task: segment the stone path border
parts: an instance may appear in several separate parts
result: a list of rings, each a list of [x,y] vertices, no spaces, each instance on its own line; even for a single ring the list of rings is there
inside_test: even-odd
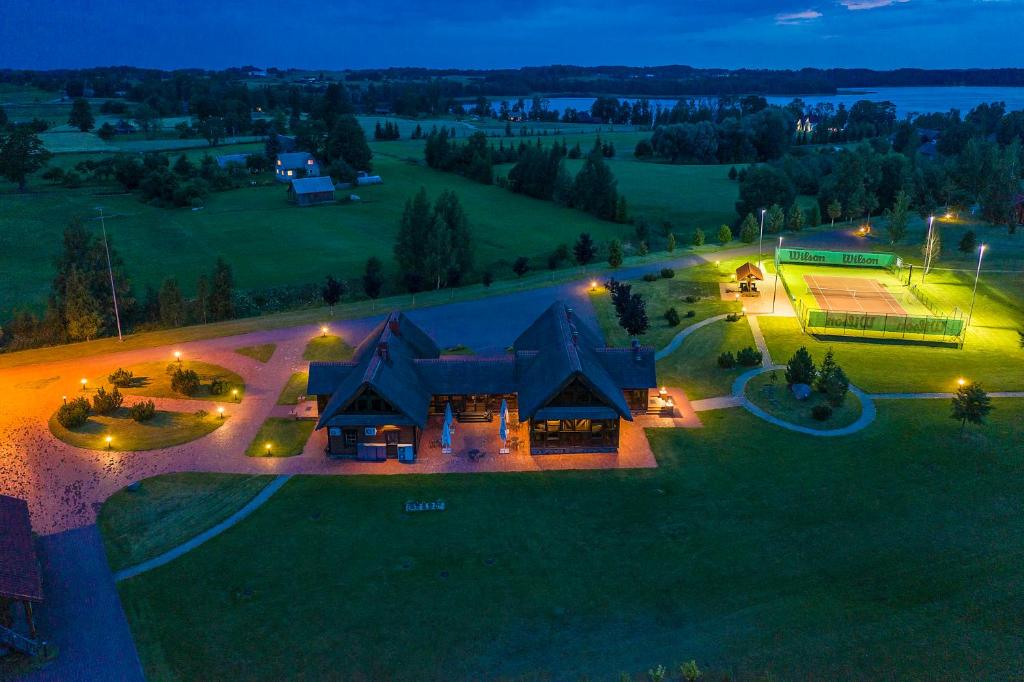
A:
[[[249,502],[226,519],[207,530],[197,535],[185,542],[153,558],[136,565],[114,572],[114,580],[118,582],[131,578],[170,562],[220,534],[235,525],[261,506],[273,495],[290,479],[292,475],[279,475],[272,481]]]

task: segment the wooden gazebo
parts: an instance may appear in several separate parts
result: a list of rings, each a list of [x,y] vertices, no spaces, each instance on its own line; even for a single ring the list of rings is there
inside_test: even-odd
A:
[[[736,269],[736,277],[740,284],[740,291],[747,294],[756,295],[758,291],[754,281],[764,281],[764,276],[760,269],[755,265],[749,262],[746,262]]]
[[[23,500],[0,494],[0,651],[4,648],[14,649],[30,655],[35,655],[42,645],[35,640],[37,636],[33,613],[33,604],[43,601],[40,571],[33,540],[27,503]],[[27,637],[15,631],[16,615],[12,607],[20,602],[28,632]]]

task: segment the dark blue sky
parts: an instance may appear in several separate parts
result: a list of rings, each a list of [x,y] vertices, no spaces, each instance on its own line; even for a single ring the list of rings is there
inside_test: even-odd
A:
[[[165,68],[186,67],[216,68],[243,65],[333,69],[387,66],[464,67],[487,68],[558,63],[651,65],[672,63],[728,67],[981,67],[1024,66],[1024,0],[693,0],[685,1],[473,0],[307,2],[239,0],[3,0],[0,4],[0,68],[52,68],[120,64]]]

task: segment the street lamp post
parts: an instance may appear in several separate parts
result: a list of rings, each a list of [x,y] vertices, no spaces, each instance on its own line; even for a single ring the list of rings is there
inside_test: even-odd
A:
[[[101,226],[105,251],[112,294],[112,300],[114,309],[119,341],[123,341],[118,305],[110,255],[105,227],[105,220],[102,207],[96,207],[100,214]]]
[[[775,284],[773,290],[772,315],[775,313],[776,299],[777,292],[779,280],[779,266],[777,258],[775,260]],[[781,235],[779,238],[779,249],[781,249],[783,238]]]
[[[929,225],[926,238],[926,246],[925,261],[922,273],[922,283],[924,283],[931,265],[933,244],[932,238],[933,232],[934,216],[929,216]]]
[[[965,327],[969,327],[972,319],[979,279],[983,256],[987,245],[981,244],[979,251],[979,257],[975,282],[972,293],[972,299],[969,313]]]
[[[763,268],[762,259],[763,261],[762,252],[764,223],[766,211],[766,209],[762,208],[760,218],[759,248],[759,257],[758,264],[759,268]]]

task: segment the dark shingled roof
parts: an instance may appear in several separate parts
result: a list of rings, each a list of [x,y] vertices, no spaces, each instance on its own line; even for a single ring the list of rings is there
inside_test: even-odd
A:
[[[524,421],[540,414],[577,412],[631,420],[631,413],[622,390],[656,387],[654,350],[649,348],[613,349],[604,347],[600,334],[573,314],[572,309],[559,301],[551,305],[513,343],[514,354],[492,357],[462,356],[441,358],[439,348],[430,337],[401,313],[392,313],[359,344],[350,363],[311,363],[307,391],[311,395],[331,396],[321,413],[317,428],[366,419],[341,416],[345,408],[366,389],[372,389],[416,425],[424,427],[432,395],[517,393],[520,420]],[[571,407],[544,408],[566,385],[578,380],[590,389],[607,407],[579,409]]]
[[[291,181],[291,189],[296,194],[307,194],[325,192],[333,192],[335,188],[332,180],[330,176],[318,176],[295,179]]]
[[[31,528],[28,506],[24,500],[0,494],[0,597],[14,600],[43,601],[43,596],[40,573]]]

